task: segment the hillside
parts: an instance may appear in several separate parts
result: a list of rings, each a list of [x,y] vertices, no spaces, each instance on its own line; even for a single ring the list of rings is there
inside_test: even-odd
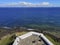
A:
[[[60,45],[59,41],[60,43],[60,27],[56,27],[47,25],[28,25],[25,27],[17,27],[9,29],[4,28],[0,28],[0,45],[11,45],[13,43],[17,36],[19,36],[26,33],[26,32],[31,31],[33,30],[26,30],[30,28],[35,29],[32,31],[35,31],[45,34],[48,39],[52,41],[55,45]],[[3,44],[3,42],[4,42],[4,43]]]

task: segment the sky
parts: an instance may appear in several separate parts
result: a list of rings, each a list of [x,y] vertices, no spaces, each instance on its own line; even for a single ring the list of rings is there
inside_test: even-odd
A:
[[[60,0],[0,0],[0,7],[60,7]]]

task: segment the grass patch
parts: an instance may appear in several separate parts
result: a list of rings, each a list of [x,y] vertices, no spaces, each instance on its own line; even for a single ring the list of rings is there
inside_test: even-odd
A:
[[[4,36],[0,41],[0,45],[7,45],[14,40],[11,40],[11,35],[6,35],[8,36]]]
[[[17,31],[16,36],[20,36],[26,33],[28,33],[24,31],[22,32],[18,32]]]
[[[46,35],[45,36],[55,45],[60,45],[60,43],[53,40],[50,36]]]
[[[24,34],[28,32],[18,32],[10,35],[7,35],[3,37],[2,38],[0,41],[0,45],[13,45],[10,43],[14,42],[15,38],[14,40],[15,35],[13,34],[16,34],[16,36],[19,36]]]

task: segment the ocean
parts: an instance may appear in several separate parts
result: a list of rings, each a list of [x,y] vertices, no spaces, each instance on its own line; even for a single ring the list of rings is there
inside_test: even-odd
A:
[[[45,24],[49,25],[60,26],[60,7],[34,7],[36,8],[32,7],[19,7],[21,8],[16,7],[14,8],[15,7],[11,8],[4,7],[6,8],[0,8],[0,26],[19,26],[17,25],[22,26],[32,24]]]

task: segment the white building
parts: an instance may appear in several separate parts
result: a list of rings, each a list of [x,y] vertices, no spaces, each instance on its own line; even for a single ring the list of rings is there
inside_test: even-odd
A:
[[[47,39],[42,33],[33,32],[29,32],[21,36],[17,37],[13,44],[14,45],[55,45]]]

